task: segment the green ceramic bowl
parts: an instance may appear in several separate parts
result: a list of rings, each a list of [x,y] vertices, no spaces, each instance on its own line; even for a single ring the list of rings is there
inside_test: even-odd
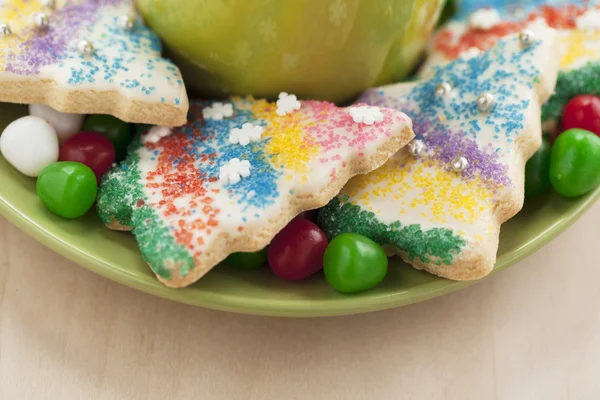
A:
[[[282,91],[293,93],[301,97],[343,102],[356,96],[366,88],[396,81],[406,77],[415,65],[437,20],[445,0],[136,0],[136,4],[150,27],[161,37],[167,46],[169,55],[181,67],[187,88],[204,97],[221,96],[231,94],[251,94],[261,97],[275,97]]]
[[[287,282],[276,277],[266,268],[259,271],[242,271],[224,266],[217,267],[196,284],[184,289],[169,289],[160,284],[141,258],[134,239],[128,234],[105,229],[93,212],[78,220],[64,220],[46,210],[36,195],[34,179],[23,176],[0,157],[0,213],[48,247],[86,268],[110,279],[145,292],[184,303],[221,310],[252,314],[283,316],[318,316],[351,314],[395,307],[421,301],[455,291],[469,285],[473,282],[453,282],[413,269],[396,258],[391,258],[389,273],[382,284],[371,290],[358,294],[346,295],[335,292],[327,283],[322,274],[303,282]],[[506,268],[542,247],[579,217],[600,195],[599,188],[587,195],[576,199],[567,199],[555,194],[527,203],[523,211],[503,226],[497,263],[494,273]],[[26,107],[2,104],[0,108],[0,132],[9,123],[26,113]]]

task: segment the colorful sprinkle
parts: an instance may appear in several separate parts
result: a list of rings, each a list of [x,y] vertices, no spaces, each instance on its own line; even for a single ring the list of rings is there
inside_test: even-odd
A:
[[[132,0],[61,0],[50,10],[40,0],[8,0],[0,3],[0,21],[8,21],[13,34],[0,39],[0,76],[4,79],[15,79],[14,75],[54,81],[58,87],[77,91],[92,90],[99,92],[116,91],[130,99],[160,104],[162,100],[179,104],[179,99],[186,94],[183,86],[171,84],[164,78],[181,79],[181,73],[169,60],[162,58],[160,39],[136,17],[130,30],[123,30],[118,20],[124,15],[135,15]],[[49,22],[47,28],[41,29],[32,23],[31,16],[42,12],[46,14]],[[183,118],[186,111],[184,107],[180,112]],[[153,75],[159,76],[163,79],[155,79]],[[15,101],[19,99],[5,99]]]
[[[146,133],[135,142],[126,161],[127,169],[115,168],[105,177],[100,189],[98,211],[103,222],[114,227],[115,223],[132,228],[143,255],[157,275],[170,285],[183,286],[195,281],[231,252],[259,250],[241,247],[258,241],[262,249],[277,232],[268,225],[280,226],[282,219],[291,219],[302,210],[321,206],[346,183],[349,174],[372,171],[370,158],[383,146],[389,146],[390,154],[412,139],[409,119],[401,112],[382,108],[383,120],[370,126],[356,125],[347,111],[325,102],[303,101],[300,109],[282,116],[278,115],[276,104],[250,98],[235,98],[221,105],[198,102],[191,105],[188,124],[156,142],[144,140]],[[246,126],[261,127],[262,133],[259,140],[245,145],[230,142],[231,132]],[[230,117],[219,119],[205,119],[206,110],[223,109],[228,105],[233,109]],[[222,246],[227,238],[239,240],[237,246]]]
[[[359,100],[368,104],[402,109],[413,117],[413,126],[416,136],[415,144],[401,150],[377,170],[351,179],[338,196],[319,212],[317,220],[330,239],[347,231],[367,236],[381,245],[388,245],[416,266],[452,279],[473,279],[490,271],[494,261],[494,253],[478,258],[481,251],[493,251],[498,239],[498,225],[510,216],[498,214],[502,208],[518,209],[513,192],[522,190],[522,179],[516,179],[523,174],[517,143],[531,151],[541,134],[530,129],[528,121],[535,112],[532,108],[539,103],[540,92],[550,94],[558,65],[552,62],[551,48],[555,42],[555,34],[547,28],[537,27],[534,38],[541,38],[524,48],[515,34],[501,40],[489,51],[478,56],[456,60],[436,69],[430,78],[419,82],[392,85],[367,91]],[[493,104],[482,112],[478,98],[483,92],[493,95]],[[456,269],[460,258],[464,271]]]
[[[434,66],[465,55],[473,50],[488,50],[501,38],[509,34],[524,31],[543,20],[551,27],[558,30],[559,43],[556,50],[560,55],[560,70],[555,93],[542,110],[542,118],[545,130],[556,131],[563,109],[571,98],[580,94],[600,94],[600,82],[597,78],[600,64],[600,3],[596,0],[570,0],[530,1],[526,2],[514,1],[493,1],[486,3],[486,7],[497,7],[502,20],[485,30],[468,25],[469,12],[477,13],[477,6],[471,5],[466,1],[461,4],[462,11],[457,18],[438,31],[433,40],[433,50],[421,73],[425,77]]]

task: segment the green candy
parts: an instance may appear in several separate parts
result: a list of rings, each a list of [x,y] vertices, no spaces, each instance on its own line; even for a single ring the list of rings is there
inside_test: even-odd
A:
[[[87,166],[77,162],[66,161],[54,163],[48,166],[42,171],[38,178],[36,188],[38,196],[46,207],[52,212],[64,218],[77,218],[85,214],[93,205],[95,201],[97,192],[97,184],[94,172]]]
[[[86,118],[82,130],[100,133],[107,137],[114,146],[116,155],[116,161],[118,162],[124,159],[127,153],[127,149],[132,139],[131,129],[130,125],[113,116],[107,115],[91,115]]]
[[[543,138],[541,147],[538,150],[529,160],[526,165],[525,172],[525,197],[535,197],[546,193],[551,190],[552,186],[550,180],[550,169],[551,143],[545,138]]]
[[[223,262],[229,265],[241,269],[250,270],[257,269],[264,265],[267,261],[268,255],[266,247],[260,251],[247,253],[245,252],[239,252],[230,254]]]
[[[558,136],[555,142],[551,153],[550,168],[550,178],[553,188],[560,194],[567,197],[576,197],[584,194],[592,190],[600,184],[600,137],[591,132],[580,129],[569,129]]]
[[[364,236],[352,233],[344,233],[334,238],[329,244],[325,252],[323,265],[325,276],[330,285],[340,292],[347,293],[359,292],[372,288],[381,282],[387,274],[388,266],[388,259],[382,248],[372,240]]]

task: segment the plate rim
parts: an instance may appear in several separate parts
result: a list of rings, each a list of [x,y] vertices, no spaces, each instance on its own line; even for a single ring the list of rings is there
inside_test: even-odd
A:
[[[0,195],[0,213],[10,222],[48,248],[78,265],[98,275],[144,293],[181,303],[216,310],[242,314],[281,317],[322,317],[357,314],[399,307],[420,302],[454,292],[480,282],[485,278],[474,281],[451,281],[441,278],[424,284],[419,292],[408,297],[404,295],[406,291],[381,295],[364,302],[364,298],[350,295],[328,303],[327,309],[310,309],[297,302],[285,302],[285,307],[279,306],[280,302],[269,299],[259,299],[253,298],[251,302],[244,302],[242,297],[234,297],[205,291],[200,297],[189,298],[186,294],[190,289],[171,289],[159,283],[151,283],[128,271],[90,255],[78,247],[74,246],[47,230],[9,203],[4,197]],[[546,229],[531,239],[527,246],[517,249],[496,266],[488,276],[495,275],[520,261],[546,245],[576,221],[600,196],[600,186],[577,201],[567,218],[559,218]]]

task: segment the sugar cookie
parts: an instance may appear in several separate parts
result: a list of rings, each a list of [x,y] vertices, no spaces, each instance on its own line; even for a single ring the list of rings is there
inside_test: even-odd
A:
[[[183,287],[195,282],[232,252],[252,252],[264,248],[287,223],[302,211],[324,206],[353,175],[371,171],[380,166],[414,136],[409,118],[401,112],[385,108],[373,107],[382,114],[380,121],[369,124],[354,122],[351,113],[356,108],[343,109],[326,102],[297,100],[289,95],[282,95],[284,105],[251,98],[234,98],[223,103],[192,102],[189,123],[156,141],[144,139],[153,132],[143,134],[133,145],[126,160],[107,174],[101,184],[98,201],[99,216],[108,227],[123,230],[132,229],[144,258],[161,281],[170,287]]]
[[[353,178],[331,202],[318,213],[317,221],[330,238],[346,232],[362,234],[395,252],[415,267],[449,279],[460,280],[477,279],[489,273],[495,262],[500,225],[521,210],[524,196],[524,164],[541,144],[540,107],[552,92],[557,77],[558,63],[554,50],[556,43],[554,30],[539,25],[531,33],[530,41],[521,41],[518,34],[501,39],[490,51],[468,59],[458,59],[435,69],[431,77],[423,81],[392,85],[366,91],[359,100],[368,104],[402,109],[412,117],[416,138],[375,172]]]
[[[560,57],[560,68],[556,88],[556,92],[542,108],[542,119],[545,130],[552,132],[556,130],[564,108],[570,99],[580,94],[600,94],[600,80],[596,77],[600,76],[600,2],[596,0],[551,0],[542,2],[538,1],[503,1],[491,1],[483,8],[473,10],[468,4],[457,19],[451,21],[439,30],[432,39],[427,60],[420,72],[420,76],[428,76],[433,66],[445,63],[459,56],[463,57],[478,51],[485,51],[495,44],[497,40],[509,34],[529,29],[540,21],[544,21],[551,27],[557,29],[559,39],[556,50]],[[489,8],[497,4],[498,8]]]
[[[7,0],[0,3],[0,101],[18,103],[47,105],[61,112],[83,114],[111,114],[125,121],[175,126],[183,125],[186,120],[188,101],[181,75],[176,66],[160,56],[161,46],[159,38],[147,28],[136,14],[131,0],[57,0],[50,3],[34,0]]]

